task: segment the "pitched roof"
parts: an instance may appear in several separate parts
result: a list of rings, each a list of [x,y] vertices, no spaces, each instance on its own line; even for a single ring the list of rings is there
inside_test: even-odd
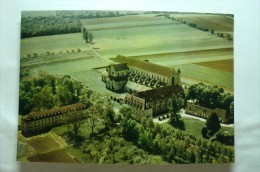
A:
[[[158,65],[159,64],[150,63],[146,61],[137,60],[133,58],[129,58],[124,56],[119,55],[114,59],[113,60],[119,63],[127,63],[127,65],[148,71],[154,73],[161,75],[166,76],[168,77],[173,75],[173,74],[177,72],[172,68],[164,66]]]
[[[32,121],[40,119],[47,118],[52,116],[56,116],[66,112],[82,109],[84,109],[87,107],[84,104],[80,103],[75,103],[77,104],[73,104],[56,108],[43,111],[33,112],[32,112],[27,115],[23,117],[22,118],[23,121]]]
[[[126,63],[123,63],[119,64],[113,64],[112,66],[114,67],[115,71],[129,70],[129,69]]]
[[[134,93],[135,96],[144,99],[149,102],[150,101],[161,99],[172,97],[172,96],[177,94],[183,92],[183,91],[182,87],[171,85],[169,86],[167,86],[154,89],[150,90],[148,90],[141,92]]]

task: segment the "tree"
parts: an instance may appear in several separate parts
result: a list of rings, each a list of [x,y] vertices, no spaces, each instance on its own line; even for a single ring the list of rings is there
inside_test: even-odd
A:
[[[96,104],[92,106],[86,111],[85,112],[84,114],[87,120],[87,124],[91,129],[91,135],[95,134],[94,133],[94,128],[96,127],[98,120],[99,122],[99,117],[102,112],[102,107],[98,104]]]
[[[103,111],[102,115],[101,120],[105,126],[105,130],[109,130],[113,125],[115,122],[115,113],[112,106],[106,106]]]
[[[234,103],[233,101],[230,105],[229,110],[230,108],[230,114],[233,118],[234,116]]]
[[[206,122],[206,126],[209,131],[209,135],[213,136],[211,135],[213,135],[217,132],[218,132],[221,127],[219,119],[216,113],[212,113],[208,118]]]
[[[94,36],[92,32],[89,32],[88,37],[90,44],[94,38]]]
[[[183,130],[184,128],[184,124],[182,120],[181,121],[180,110],[182,106],[182,101],[180,97],[175,96],[171,99],[170,116],[170,122],[173,126]]]
[[[201,133],[203,137],[204,138],[208,138],[208,129],[205,127],[203,127],[201,131]]]
[[[68,133],[71,134],[73,131],[73,133],[75,137],[73,138],[77,139],[79,132],[80,127],[82,123],[83,116],[82,113],[75,111],[76,112],[72,112],[66,115],[65,120],[67,124]]]
[[[83,34],[83,38],[86,42],[87,44],[89,39],[89,35],[88,31],[84,31]]]
[[[115,153],[120,150],[121,146],[121,142],[122,142],[120,138],[116,136],[111,136],[110,138],[106,140],[106,144],[107,146],[108,152],[112,154],[113,160],[113,164],[117,163],[116,162],[116,160]]]

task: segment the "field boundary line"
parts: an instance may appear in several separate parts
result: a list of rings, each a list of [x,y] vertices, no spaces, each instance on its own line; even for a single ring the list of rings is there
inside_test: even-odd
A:
[[[88,44],[92,52],[98,57],[107,61],[111,63],[113,63],[113,61],[109,60],[109,59],[102,56],[96,52],[93,48],[89,42]]]

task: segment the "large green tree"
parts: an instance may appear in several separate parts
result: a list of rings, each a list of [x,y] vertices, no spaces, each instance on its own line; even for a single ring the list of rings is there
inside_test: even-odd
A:
[[[183,130],[184,128],[184,124],[182,120],[181,119],[180,111],[182,107],[182,101],[181,97],[177,96],[174,96],[171,100],[171,105],[169,113],[170,111],[170,123],[175,127]]]
[[[208,118],[206,122],[206,126],[209,132],[209,135],[213,136],[211,135],[213,135],[220,130],[221,127],[219,119],[216,113],[212,113]]]

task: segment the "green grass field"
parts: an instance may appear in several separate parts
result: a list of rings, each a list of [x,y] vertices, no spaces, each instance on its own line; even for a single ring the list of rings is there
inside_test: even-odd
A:
[[[37,76],[38,71],[45,71],[50,74],[59,75],[71,75],[71,76],[76,78],[80,81],[87,85],[92,89],[104,94],[111,94],[111,92],[110,91],[106,89],[105,85],[106,84],[101,81],[101,73],[96,71],[92,70],[92,68],[104,66],[108,65],[109,63],[105,60],[98,58],[93,58],[89,59],[84,59],[73,61],[58,63],[42,65],[31,69],[31,74],[35,76],[36,74]]]
[[[94,40],[95,44],[93,46],[100,55],[110,58],[114,57],[119,54],[127,56],[154,54],[189,51],[202,50],[222,48],[233,48],[233,43],[205,32],[200,31],[196,29],[189,27],[183,24],[175,23],[173,22],[172,24],[162,25],[157,25],[137,27],[123,28],[107,29],[97,30],[93,31],[95,39]]]
[[[205,126],[205,122],[201,121],[197,119],[190,118],[184,117],[182,117],[183,122],[184,120],[185,127],[185,131],[194,135],[197,137],[202,137],[201,133],[201,129]],[[225,132],[227,134],[233,135],[234,133],[234,128],[232,127],[224,127],[222,126],[220,130],[221,132]]]
[[[138,56],[132,58],[148,59],[149,59],[150,62],[155,63],[162,65],[174,66],[175,65],[182,65],[196,63],[209,62],[213,61],[228,60],[233,59],[233,48],[223,48],[219,49],[215,49],[205,50],[194,51],[180,52],[174,53],[158,54],[142,56],[138,57]]]
[[[196,23],[198,27],[207,28],[210,30],[212,29],[218,32],[228,32],[233,33],[234,24],[234,20],[233,18],[222,15],[203,14],[172,14],[169,16],[176,18],[181,19],[187,22],[192,23]]]
[[[82,33],[76,33],[72,34],[66,34],[49,36],[35,37],[31,38],[21,39],[21,46],[20,57],[22,58],[27,57],[28,53],[29,54],[33,55],[33,53],[42,54],[42,53],[46,53],[47,51],[51,52],[58,53],[61,51],[66,52],[66,49],[70,51],[74,49],[76,52],[79,48],[83,51],[91,50],[90,49],[88,45],[87,45],[82,37]]]
[[[157,25],[170,24],[173,22],[169,20],[162,16],[160,17],[155,17],[155,15],[147,14],[142,14],[140,15],[135,15],[116,17],[101,18],[89,19],[81,19],[81,21],[82,25],[86,27],[89,30],[94,30],[107,29],[118,28],[135,27],[142,26]]]
[[[181,65],[175,66],[173,67],[178,68],[181,70],[182,74],[182,76],[186,77],[191,78],[200,82],[202,81],[206,83],[223,87],[230,91],[231,90],[233,90],[234,80],[234,74],[229,72],[224,71],[215,69],[213,68],[202,66],[194,64],[188,64],[186,65]]]

